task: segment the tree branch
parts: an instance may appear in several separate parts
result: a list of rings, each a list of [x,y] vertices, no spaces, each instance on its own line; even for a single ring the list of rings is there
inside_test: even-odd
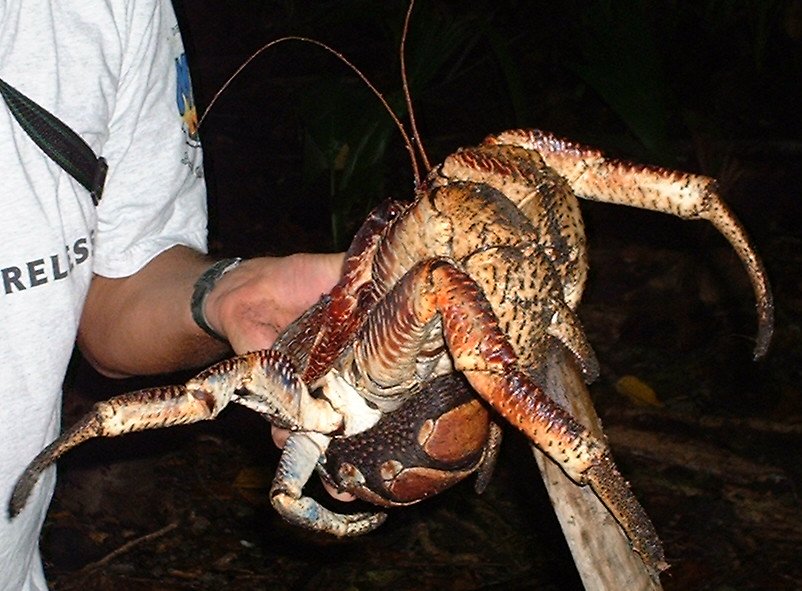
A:
[[[549,495],[583,583],[587,591],[655,591],[663,589],[660,582],[653,580],[638,554],[633,551],[622,529],[590,488],[577,486],[556,464],[533,446],[533,451]],[[603,438],[600,421],[591,402],[589,394],[572,358],[562,349],[554,348],[548,358],[545,389],[553,399],[567,409],[597,437]]]

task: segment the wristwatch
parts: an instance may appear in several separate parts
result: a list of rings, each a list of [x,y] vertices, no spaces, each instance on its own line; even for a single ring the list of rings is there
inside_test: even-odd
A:
[[[202,330],[215,339],[225,342],[227,339],[215,331],[210,325],[206,319],[204,312],[205,301],[207,297],[221,277],[238,266],[243,260],[238,257],[236,258],[228,258],[220,260],[209,267],[198,279],[194,285],[193,292],[190,303],[191,307],[192,317],[195,322]]]

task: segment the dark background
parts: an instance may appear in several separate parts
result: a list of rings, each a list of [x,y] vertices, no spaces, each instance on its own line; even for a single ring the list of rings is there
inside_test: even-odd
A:
[[[541,128],[600,147],[617,156],[718,177],[726,199],[750,231],[772,277],[777,307],[777,328],[770,356],[757,364],[750,360],[755,325],[753,299],[745,274],[728,245],[708,225],[625,208],[583,202],[593,268],[580,315],[602,364],[602,377],[590,388],[618,461],[663,537],[672,568],[663,578],[665,589],[802,589],[800,487],[802,336],[802,239],[800,235],[802,184],[802,1],[778,1],[460,2],[435,0],[417,5],[407,46],[410,83],[420,133],[433,161],[490,133],[519,126]],[[341,543],[308,535],[282,523],[267,503],[267,489],[277,458],[265,423],[241,409],[230,409],[215,423],[87,443],[61,462],[61,479],[45,530],[43,550],[53,589],[577,589],[581,586],[525,443],[510,431],[497,475],[485,495],[476,497],[469,482],[416,507],[395,510],[378,533]],[[371,205],[385,197],[410,198],[413,184],[411,166],[397,130],[364,85],[333,57],[312,46],[287,42],[260,55],[223,93],[201,126],[209,191],[212,254],[245,256],[340,249]],[[218,2],[176,2],[188,49],[199,113],[239,65],[266,42],[291,33],[325,41],[347,56],[382,92],[403,117],[398,52],[405,2]],[[122,382],[102,379],[79,361],[68,380],[65,419],[69,424],[95,400],[147,384],[186,379],[183,375]]]

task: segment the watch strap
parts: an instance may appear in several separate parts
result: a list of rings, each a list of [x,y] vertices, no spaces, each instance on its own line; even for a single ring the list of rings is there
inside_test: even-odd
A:
[[[215,339],[225,342],[227,339],[215,331],[210,325],[206,319],[204,312],[204,306],[208,295],[212,290],[217,282],[221,278],[228,272],[240,265],[242,258],[227,258],[216,262],[212,265],[199,277],[194,286],[190,304],[191,306],[192,317],[195,322],[202,330]]]

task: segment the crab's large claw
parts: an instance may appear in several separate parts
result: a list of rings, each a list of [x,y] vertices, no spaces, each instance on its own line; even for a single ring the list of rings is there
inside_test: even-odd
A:
[[[501,429],[491,423],[486,406],[478,399],[465,378],[460,373],[449,373],[430,380],[396,409],[383,415],[371,428],[347,437],[333,439],[318,470],[325,481],[351,493],[361,499],[379,506],[396,506],[412,504],[439,493],[461,481],[474,472],[478,472],[476,491],[482,492],[491,478],[501,438]]]
[[[371,531],[383,523],[386,517],[385,513],[368,513],[340,514],[327,509],[311,498],[302,496],[302,489],[310,477],[328,444],[329,438],[321,434],[300,432],[292,434],[287,440],[270,492],[271,502],[279,514],[290,523],[312,530],[327,533],[338,537],[355,536]]]
[[[192,423],[215,418],[230,401],[247,406],[266,416],[271,422],[284,427],[296,429],[311,429],[327,432],[336,431],[343,419],[327,402],[312,397],[286,357],[278,351],[258,351],[223,361],[205,370],[185,384],[147,389],[121,395],[95,405],[90,412],[42,451],[29,465],[19,479],[11,496],[8,511],[11,517],[16,516],[24,506],[30,493],[43,471],[65,453],[82,442],[95,437],[112,437],[132,432]]]

